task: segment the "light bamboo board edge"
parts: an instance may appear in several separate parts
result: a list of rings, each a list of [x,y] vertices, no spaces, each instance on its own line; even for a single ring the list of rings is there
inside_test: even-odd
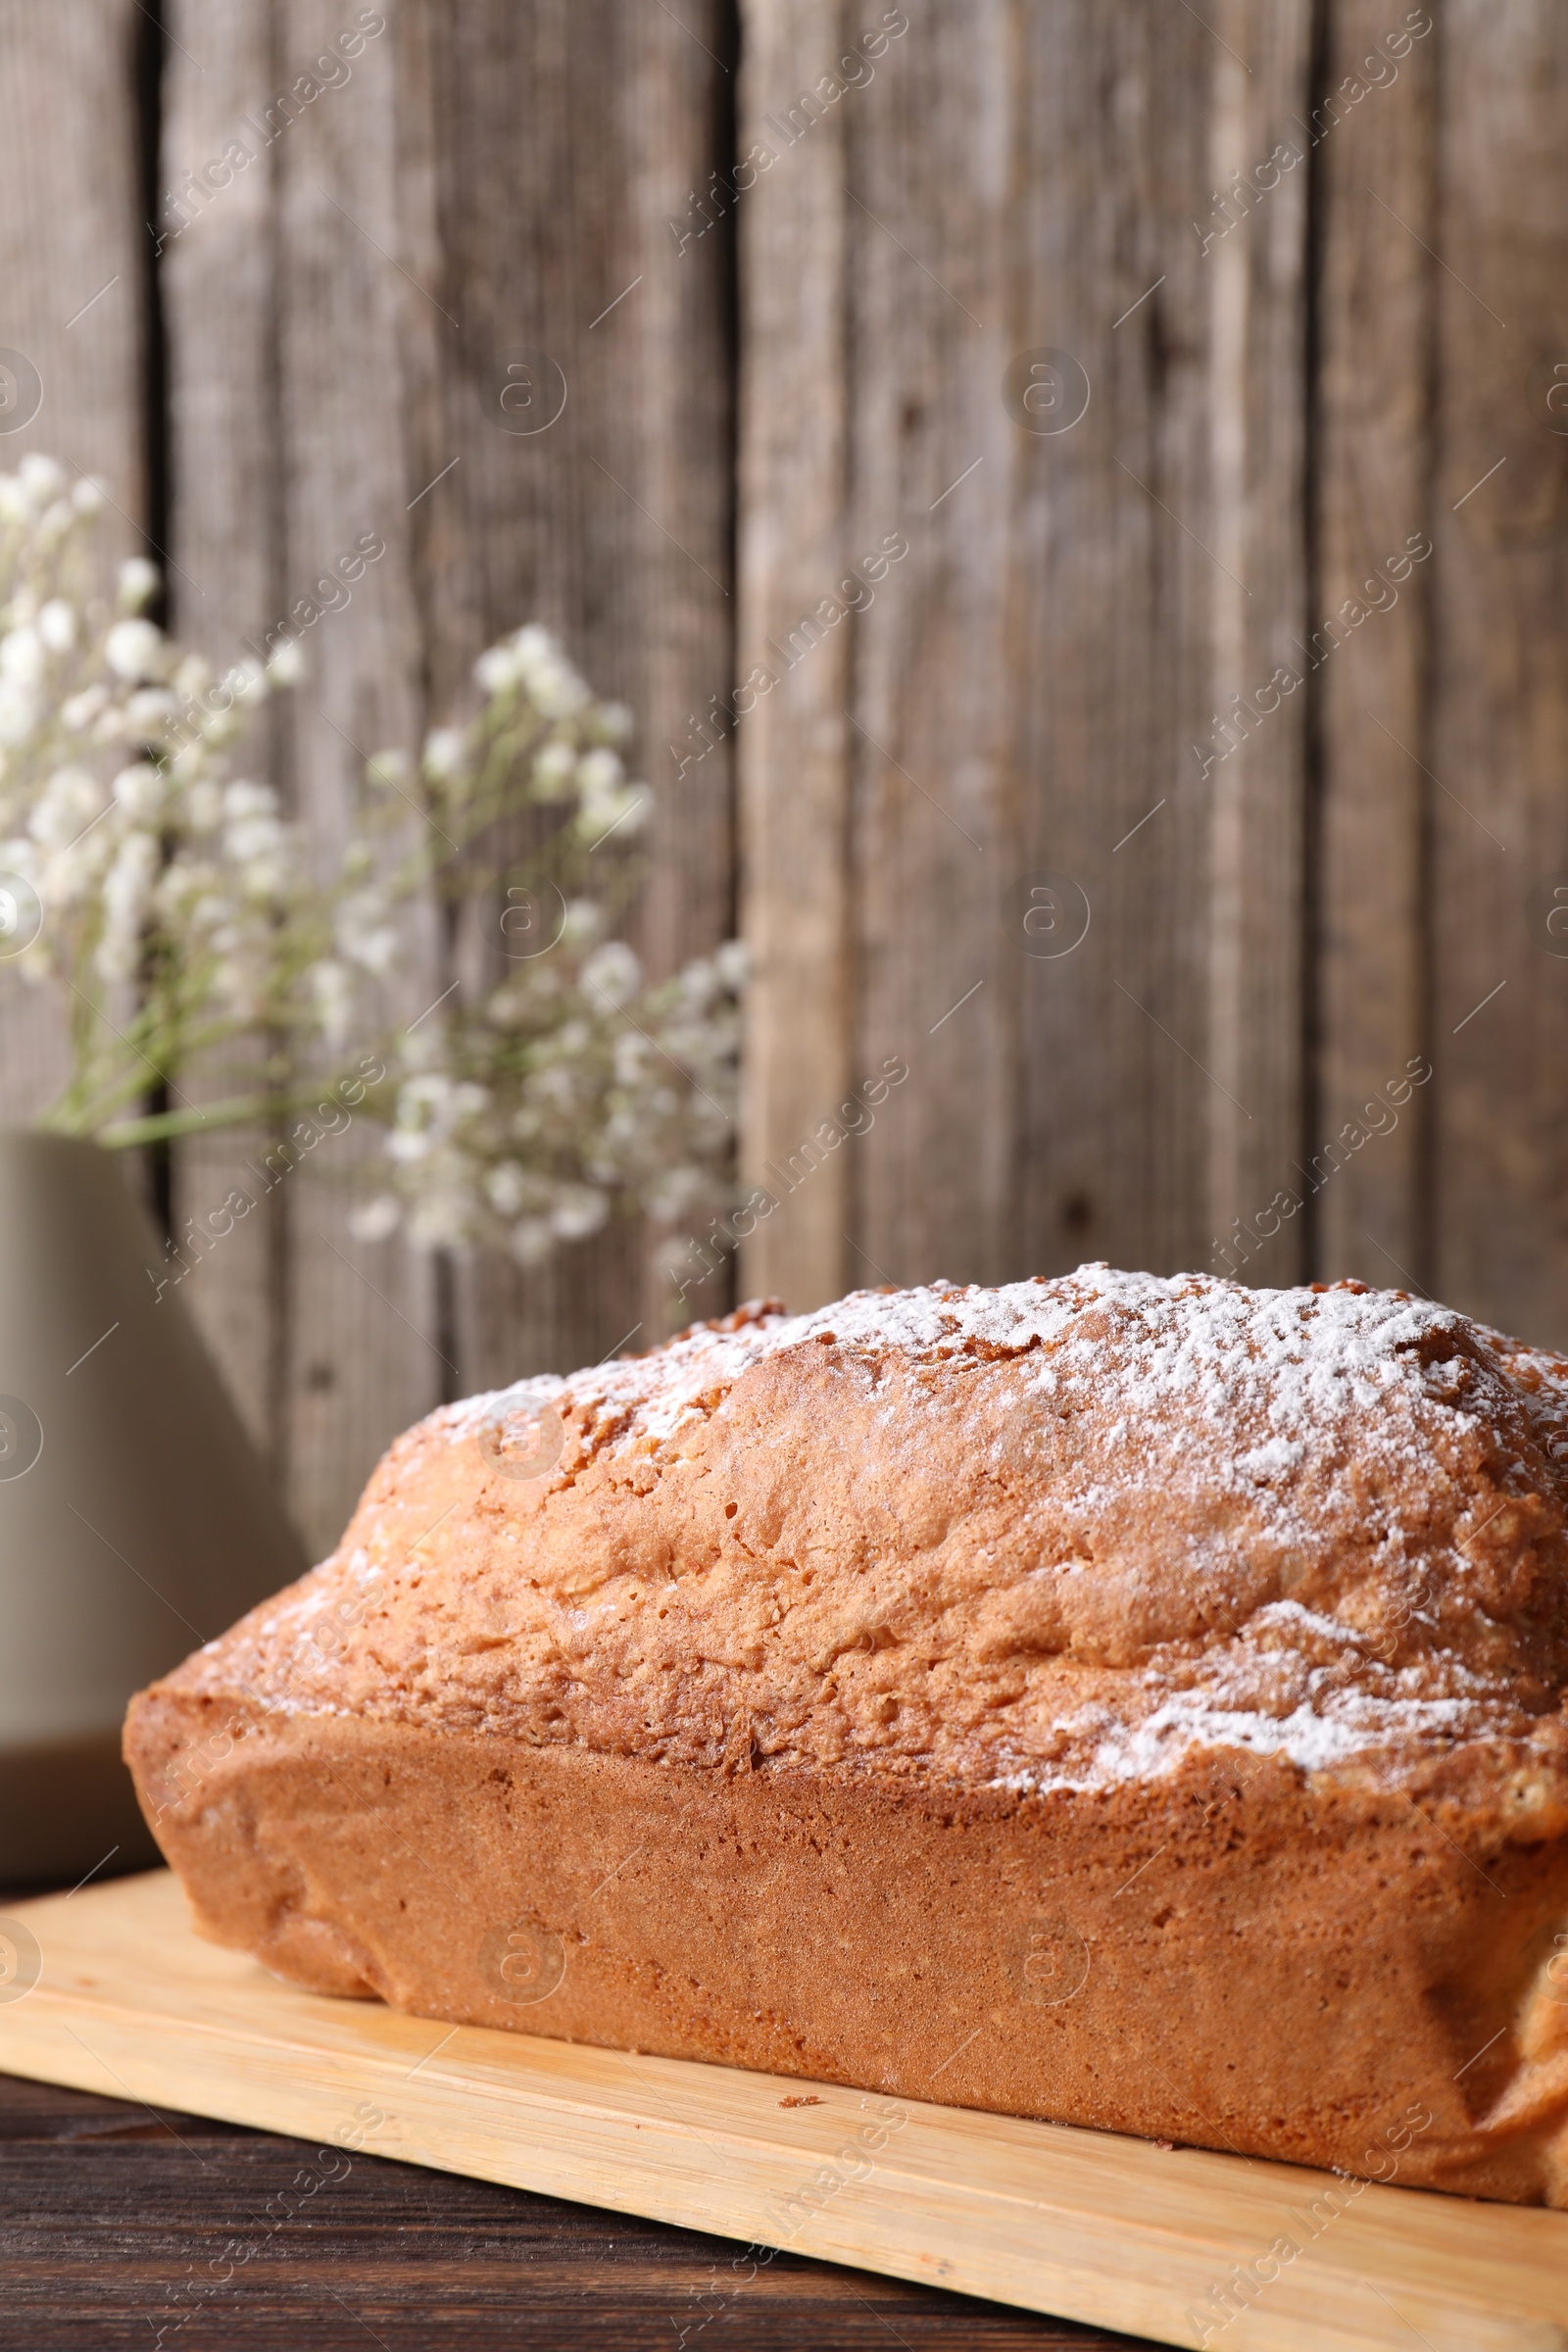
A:
[[[0,2070],[192,2112],[822,2258],[1182,2345],[1222,2343],[1228,2352],[1568,2352],[1568,2216],[1382,2186],[1361,2186],[1309,2171],[715,2067],[405,2017],[377,2005],[310,1996],[194,1936],[176,1881],[161,1872],[19,1905],[0,1929],[17,1960],[0,1988]],[[1299,2249],[1284,2262],[1262,2260],[1282,2237]],[[1234,2317],[1212,2299],[1229,2286]]]

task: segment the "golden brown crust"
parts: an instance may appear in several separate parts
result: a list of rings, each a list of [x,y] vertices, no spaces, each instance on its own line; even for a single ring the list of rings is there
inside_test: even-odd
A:
[[[872,2020],[898,2014],[887,2062],[907,2093],[927,2054],[876,1923],[919,1881],[934,1967],[974,2019],[1004,2013],[1006,1963],[976,1945],[1022,1935],[1050,1882],[1090,1963],[1084,1994],[1052,2012],[1049,2066],[998,2027],[992,2055],[954,2061],[931,2095],[1366,2169],[1351,2141],[1398,2093],[1434,2110],[1399,2173],[1499,2195],[1568,2197],[1568,1972],[1551,1937],[1568,1932],[1568,1366],[1429,1303],[1350,1286],[1279,1293],[1083,1269],[1063,1282],[855,1297],[806,1319],[751,1308],[652,1354],[443,1410],[391,1448],[336,1554],[137,1701],[127,1742],[146,1809],[211,1931],[327,1989],[367,1986],[432,2015],[485,2015],[460,1936],[405,1944],[374,1831],[443,1841],[470,1911],[506,1900],[553,1936],[577,1935],[592,1837],[571,1824],[582,1791],[631,1819],[725,1815],[742,1844],[633,1904],[642,1863],[610,1910],[644,1960],[612,1936],[522,2025],[870,2082]],[[778,1977],[748,2026],[760,1959],[682,1970],[674,1944],[714,1934],[748,1948],[751,1881],[849,1924],[833,1992]],[[491,1756],[516,1810],[556,1842],[514,1857],[480,1765]],[[1112,2049],[1154,2046],[1163,2037],[1195,2072],[1179,2098]],[[828,1821],[851,1878],[830,1887],[797,1829],[808,1812]],[[1462,2041],[1487,2020],[1500,2036],[1451,2092]],[[1247,2017],[1271,2018],[1301,2057],[1266,2055]],[[391,1794],[365,1808],[368,1756],[386,1758]]]

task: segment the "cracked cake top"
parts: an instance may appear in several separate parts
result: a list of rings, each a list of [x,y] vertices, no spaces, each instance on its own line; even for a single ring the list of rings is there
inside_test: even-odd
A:
[[[1198,1750],[1250,1750],[1308,1776],[1483,1790],[1533,1837],[1568,1822],[1568,1360],[1522,1346],[1435,1303],[1348,1284],[1263,1292],[1195,1274],[1163,1279],[1089,1265],[1060,1280],[858,1293],[805,1317],[757,1301],[653,1351],[443,1407],[392,1446],[331,1558],[188,1660],[168,1683],[241,1707],[373,1717],[730,1768],[789,1763],[906,1774],[1031,1795],[1159,1778]]]

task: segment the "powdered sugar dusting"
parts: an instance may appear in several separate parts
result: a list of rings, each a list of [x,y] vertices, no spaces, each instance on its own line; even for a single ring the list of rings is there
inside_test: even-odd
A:
[[[1193,1274],[1161,1279],[1095,1264],[1057,1281],[857,1293],[805,1316],[759,1301],[645,1355],[532,1379],[442,1409],[398,1446],[335,1559],[252,1621],[246,1676],[287,1704],[377,1712],[700,1764],[722,1761],[739,1724],[754,1757],[912,1772],[1039,1793],[1161,1779],[1216,1747],[1320,1774],[1355,1764],[1396,1773],[1489,1742],[1537,1753],[1568,1745],[1564,1524],[1568,1487],[1568,1368],[1433,1302],[1348,1285],[1267,1293]],[[481,1423],[550,1408],[568,1432],[558,1462],[520,1486],[495,1473]]]
[[[505,1398],[531,1412],[565,1396],[624,1421],[614,1445],[659,1444],[711,1408],[712,1401],[762,1357],[825,1339],[853,1352],[935,1362],[964,1354],[1006,1357],[1041,1351],[1040,1386],[1053,1395],[1063,1380],[1102,1384],[1105,1339],[1119,1342],[1118,1399],[1134,1417],[1177,1396],[1222,1427],[1251,1409],[1276,1433],[1236,1459],[1238,1475],[1260,1483],[1286,1477],[1301,1458],[1304,1433],[1330,1416],[1372,1405],[1393,1383],[1414,1377],[1404,1354],[1429,1333],[1452,1327],[1451,1311],[1396,1294],[1345,1290],[1268,1292],[1193,1275],[1167,1278],[1122,1273],[1097,1262],[1060,1281],[1032,1280],[992,1289],[931,1285],[900,1292],[860,1291],[812,1313],[793,1317],[767,1305],[745,1309],[718,1325],[699,1325],[649,1355],[615,1360],[567,1377],[546,1375],[444,1408],[437,1421],[458,1440]]]

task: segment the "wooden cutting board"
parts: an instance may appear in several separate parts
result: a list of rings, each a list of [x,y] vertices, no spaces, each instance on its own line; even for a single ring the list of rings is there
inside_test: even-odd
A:
[[[1568,2216],[1351,2181],[1305,2170],[712,2067],[409,2018],[376,2005],[308,1995],[194,1936],[176,1881],[162,1872],[20,1905],[0,1926],[0,2069],[616,2209],[1185,2345],[1222,2344],[1227,2352],[1568,2352]]]

